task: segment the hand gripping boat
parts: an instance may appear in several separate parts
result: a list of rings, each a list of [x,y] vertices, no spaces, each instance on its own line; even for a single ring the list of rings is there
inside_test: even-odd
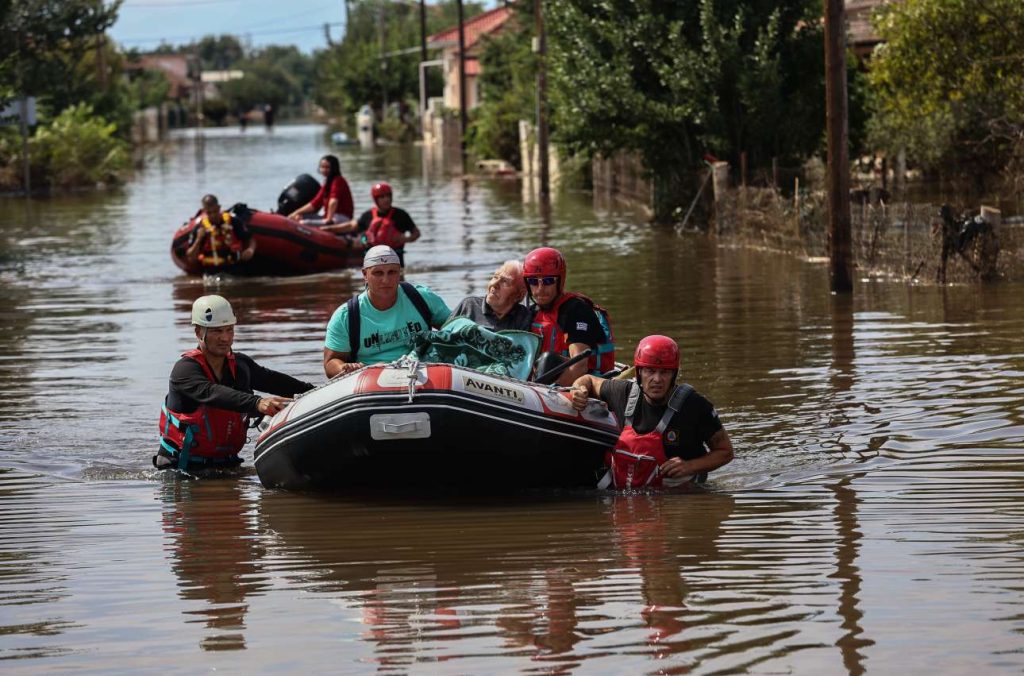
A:
[[[251,261],[240,263],[226,257],[222,265],[212,267],[203,265],[199,260],[189,260],[186,255],[193,229],[191,221],[181,226],[172,237],[171,256],[176,265],[190,275],[224,272],[241,275],[297,275],[324,272],[346,267],[360,267],[364,252],[361,247],[352,248],[352,240],[320,229],[314,226],[296,222],[282,215],[248,209],[242,205],[236,205],[230,210],[234,217],[244,221],[256,243],[256,250]]]
[[[619,435],[617,421],[602,403],[593,399],[582,413],[572,408],[568,390],[485,374],[471,368],[406,359],[392,364],[369,366],[338,378],[304,395],[264,424],[255,449],[255,468],[264,486],[293,489],[356,486],[437,486],[594,487],[603,469],[605,452],[613,447]]]

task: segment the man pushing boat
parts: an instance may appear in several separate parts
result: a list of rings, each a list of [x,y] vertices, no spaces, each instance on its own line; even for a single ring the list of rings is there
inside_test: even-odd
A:
[[[197,298],[192,307],[192,323],[198,343],[197,348],[185,352],[172,369],[169,388],[160,416],[160,448],[152,463],[159,469],[177,469],[189,472],[201,469],[236,466],[242,462],[238,455],[246,441],[247,417],[263,414],[272,415],[284,408],[294,395],[313,389],[313,385],[261,366],[248,356],[232,350],[236,318],[229,302],[218,294]],[[253,390],[269,392],[276,396],[259,397]]]
[[[680,359],[677,343],[669,337],[653,334],[641,340],[635,351],[634,364],[637,374],[636,381],[606,380],[589,375],[580,376],[572,385],[572,403],[577,410],[584,410],[589,397],[597,397],[606,403],[624,425],[614,450],[607,455],[608,471],[599,488],[616,488],[676,486],[689,481],[702,482],[708,473],[733,460],[732,444],[711,402],[687,384],[676,385]]]

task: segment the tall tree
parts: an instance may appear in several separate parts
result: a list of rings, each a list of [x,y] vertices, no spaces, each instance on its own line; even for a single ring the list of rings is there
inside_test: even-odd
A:
[[[556,139],[574,151],[588,154],[628,150],[639,151],[656,182],[658,216],[664,218],[693,191],[684,179],[707,151],[735,162],[745,150],[752,167],[767,166],[775,156],[801,157],[817,149],[823,128],[823,55],[819,0],[764,1],[760,0],[701,0],[692,3],[669,0],[562,0],[547,5],[551,82]]]
[[[1024,4],[1018,0],[916,0],[886,5],[873,19],[884,44],[876,50],[868,76],[875,90],[875,112],[868,128],[875,145],[893,152],[904,148],[910,157],[926,169],[943,169],[947,174],[966,173],[981,183],[1007,166],[1021,151],[1021,140],[1024,136]]]

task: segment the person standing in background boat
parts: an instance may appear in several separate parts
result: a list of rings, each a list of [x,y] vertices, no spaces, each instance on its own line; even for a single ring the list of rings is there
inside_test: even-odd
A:
[[[358,369],[365,365],[392,361],[406,354],[411,348],[413,334],[441,326],[452,313],[441,298],[427,287],[401,281],[400,257],[389,247],[381,245],[370,248],[365,254],[362,271],[367,289],[349,300],[334,312],[327,326],[324,353],[325,374],[330,378]]]
[[[524,275],[533,304],[530,309],[534,314],[532,330],[541,336],[541,352],[572,358],[590,348],[593,353],[589,359],[577,363],[565,370],[559,377],[557,383],[566,387],[586,372],[598,373],[614,369],[614,346],[597,313],[601,309],[583,294],[564,291],[567,267],[564,257],[555,248],[543,247],[529,252],[524,263]],[[537,367],[540,373],[550,369],[546,365]]]
[[[452,313],[448,320],[458,317],[468,317],[481,326],[495,331],[504,330],[531,331],[532,321],[532,314],[523,303],[527,291],[523,273],[523,264],[516,260],[509,260],[502,264],[493,274],[487,286],[487,291],[484,297],[470,296],[462,300]]]
[[[584,410],[589,397],[601,398],[624,425],[615,449],[608,456],[609,470],[598,488],[669,487],[692,481],[703,482],[708,473],[732,461],[734,454],[731,442],[712,403],[689,385],[676,385],[680,359],[677,342],[667,336],[651,335],[641,340],[635,351],[634,364],[637,374],[636,381],[601,379],[588,374],[580,377],[572,385],[572,403],[577,410]]]
[[[204,267],[214,269],[239,262],[246,262],[252,259],[256,249],[255,240],[242,221],[236,221],[230,213],[223,212],[215,195],[207,194],[202,198],[200,211],[193,221],[193,240],[186,252],[186,257],[191,260],[200,260]]]
[[[182,355],[171,371],[168,393],[160,414],[160,448],[152,463],[159,469],[179,469],[183,471],[236,466],[242,462],[238,455],[246,440],[247,418],[261,414],[272,415],[284,408],[294,395],[313,389],[313,385],[261,366],[248,356],[232,350],[236,320],[230,303],[218,294],[198,298],[192,305],[192,322],[198,346]],[[263,397],[253,394],[254,390],[269,392],[272,396]]]
[[[288,217],[296,221],[319,226],[329,226],[348,222],[354,214],[354,205],[351,191],[346,179],[341,175],[340,162],[335,155],[326,155],[319,161],[319,172],[324,178],[324,183],[312,201],[292,212]],[[323,208],[323,217],[317,215]]]
[[[420,232],[408,213],[402,209],[393,206],[393,193],[389,183],[381,182],[372,186],[371,193],[375,206],[361,215],[358,220],[354,220],[335,226],[324,227],[324,229],[339,234],[362,233],[367,248],[382,245],[392,248],[399,257],[401,266],[404,267],[404,246],[408,243],[415,241],[420,238]]]

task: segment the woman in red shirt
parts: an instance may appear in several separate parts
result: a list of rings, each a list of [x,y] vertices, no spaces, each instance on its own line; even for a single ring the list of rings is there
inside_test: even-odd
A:
[[[351,219],[354,209],[352,196],[348,183],[341,174],[339,159],[333,155],[325,155],[319,162],[319,172],[325,179],[324,184],[312,201],[291,213],[289,218],[315,225],[325,225],[346,222]],[[317,215],[322,207],[324,216]]]

